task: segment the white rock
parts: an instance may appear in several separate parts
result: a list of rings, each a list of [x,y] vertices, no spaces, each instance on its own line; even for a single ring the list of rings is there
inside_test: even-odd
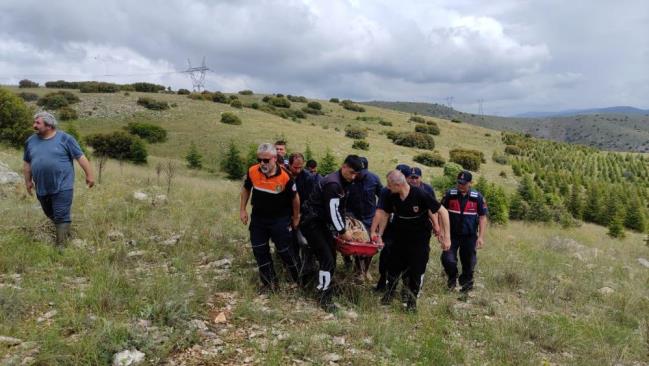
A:
[[[158,195],[156,195],[152,203],[154,205],[164,204],[167,203],[168,200],[166,195],[162,194]]]
[[[333,337],[333,344],[335,345],[344,346],[346,343],[345,337]]]
[[[212,268],[223,268],[230,267],[232,263],[232,260],[228,258],[225,258],[220,260],[214,261],[209,263],[208,266]]]
[[[22,180],[21,176],[15,172],[11,170],[4,164],[0,162],[0,184],[13,184],[21,182]]]
[[[0,344],[7,346],[14,346],[22,343],[23,341],[19,339],[12,337],[4,336],[0,336]]]
[[[146,201],[150,198],[149,197],[146,193],[138,191],[137,191],[133,193],[133,197],[135,200],[142,201]]]
[[[331,362],[337,362],[341,360],[342,358],[341,356],[335,353],[327,353],[323,358],[323,360]]]
[[[41,317],[37,318],[37,322],[43,322],[46,320],[50,319],[56,315],[57,315],[58,311],[56,310],[52,310],[42,315]]]
[[[644,258],[638,258],[638,262],[645,267],[649,268],[649,260],[648,260]]]
[[[199,319],[194,319],[190,321],[190,325],[196,329],[204,331],[206,331],[208,328],[204,321]]]
[[[87,243],[86,241],[82,239],[77,238],[70,241],[71,245],[76,248],[82,249],[87,247]]]
[[[598,292],[603,295],[608,295],[614,293],[614,289],[613,289],[609,287],[603,287],[599,289]]]
[[[174,245],[178,243],[181,237],[181,235],[175,234],[177,235],[172,235],[169,239],[162,242],[162,244],[167,245]]]
[[[358,313],[352,310],[347,311],[343,312],[343,316],[348,319],[353,320],[357,320],[358,318]]]
[[[118,353],[114,355],[113,362],[113,366],[126,366],[135,365],[143,361],[145,357],[145,354],[136,349],[134,350],[126,350]]]
[[[127,257],[139,257],[145,255],[147,252],[144,250],[139,250],[137,251],[132,251],[128,253],[127,252]]]

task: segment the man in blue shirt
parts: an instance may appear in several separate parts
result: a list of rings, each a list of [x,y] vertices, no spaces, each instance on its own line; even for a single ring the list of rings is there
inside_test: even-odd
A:
[[[71,221],[70,214],[73,196],[74,180],[74,169],[73,160],[76,160],[84,171],[86,178],[86,183],[90,189],[94,184],[94,178],[90,164],[84,155],[77,141],[71,136],[62,131],[57,130],[57,121],[49,112],[39,112],[34,117],[33,127],[35,134],[29,137],[25,144],[23,172],[27,191],[31,196],[35,184],[37,197],[46,216],[52,220],[56,228],[56,245],[60,247],[64,245],[69,234]]]

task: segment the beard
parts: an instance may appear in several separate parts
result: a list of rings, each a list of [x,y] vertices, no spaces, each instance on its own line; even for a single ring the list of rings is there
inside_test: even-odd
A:
[[[273,167],[272,168],[270,164],[262,164],[260,167],[260,171],[261,169],[262,173],[267,174],[271,172]]]

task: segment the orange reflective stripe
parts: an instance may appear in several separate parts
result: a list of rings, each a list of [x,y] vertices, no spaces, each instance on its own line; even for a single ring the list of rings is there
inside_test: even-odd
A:
[[[259,170],[259,163],[250,167],[248,174],[254,189],[268,193],[274,194],[278,194],[283,192],[291,178],[285,170],[279,168],[279,174],[268,177]]]

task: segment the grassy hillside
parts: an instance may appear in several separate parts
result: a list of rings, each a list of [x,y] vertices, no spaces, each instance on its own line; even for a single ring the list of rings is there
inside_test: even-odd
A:
[[[649,257],[643,234],[630,233],[622,240],[607,238],[605,228],[588,224],[566,230],[556,226],[512,222],[508,226],[489,228],[485,249],[480,251],[476,291],[466,298],[445,291],[437,243],[433,243],[418,314],[405,314],[397,303],[383,308],[368,284],[355,283],[352,274],[340,268],[339,313],[332,316],[321,311],[309,293],[300,293],[287,284],[278,295],[257,295],[257,276],[245,226],[238,221],[238,182],[227,181],[218,174],[185,170],[182,159],[193,140],[215,170],[229,139],[244,146],[274,139],[275,135],[285,135],[293,152],[303,150],[307,139],[318,156],[329,147],[339,159],[351,151],[352,140],[343,136],[346,124],[369,127],[370,168],[382,175],[398,162],[411,163],[416,149],[395,146],[380,132],[385,129],[413,130],[408,114],[371,107],[363,114],[346,111],[336,104],[322,102],[327,116],[310,117],[299,123],[247,108],[240,110],[221,104],[172,95],[153,96],[178,105],[165,112],[150,112],[135,105],[139,93],[104,95],[80,95],[82,102],[75,106],[84,117],[75,123],[82,134],[115,130],[133,120],[154,122],[169,130],[169,141],[147,147],[151,155],[147,167],[109,162],[102,184],[90,190],[84,187],[82,174],[78,174],[73,212],[75,240],[61,253],[52,248],[52,230],[34,198],[26,195],[22,186],[1,188],[0,197],[0,334],[23,340],[18,346],[0,342],[0,364],[110,364],[114,353],[133,348],[144,352],[149,364],[351,364],[358,365],[427,364],[511,365],[566,364],[649,364],[649,270],[637,259]],[[476,148],[488,156],[504,147],[496,131],[436,119],[442,131],[436,138],[437,149],[446,157],[453,147]],[[510,167],[487,161],[479,174],[512,190],[516,185]],[[157,175],[155,165],[171,162],[179,167],[166,200],[158,195],[167,194],[166,174]],[[0,159],[18,172],[21,166],[21,152],[4,147],[0,149]],[[219,113],[232,110],[243,118],[243,126],[220,124]],[[393,128],[354,119],[358,116],[377,116],[394,123]],[[136,190],[150,195],[144,202],[133,197]],[[439,168],[424,168],[428,176],[440,174]],[[262,99],[256,95],[239,99]],[[498,176],[504,169],[508,178]]]
[[[532,136],[565,142],[581,144],[606,150],[640,152],[649,152],[649,116],[645,114],[594,114],[574,116],[543,118],[520,118],[512,117],[482,116],[461,112],[438,104],[403,102],[369,102],[365,104],[425,115],[458,120],[466,123],[502,131],[512,131],[531,134]]]

